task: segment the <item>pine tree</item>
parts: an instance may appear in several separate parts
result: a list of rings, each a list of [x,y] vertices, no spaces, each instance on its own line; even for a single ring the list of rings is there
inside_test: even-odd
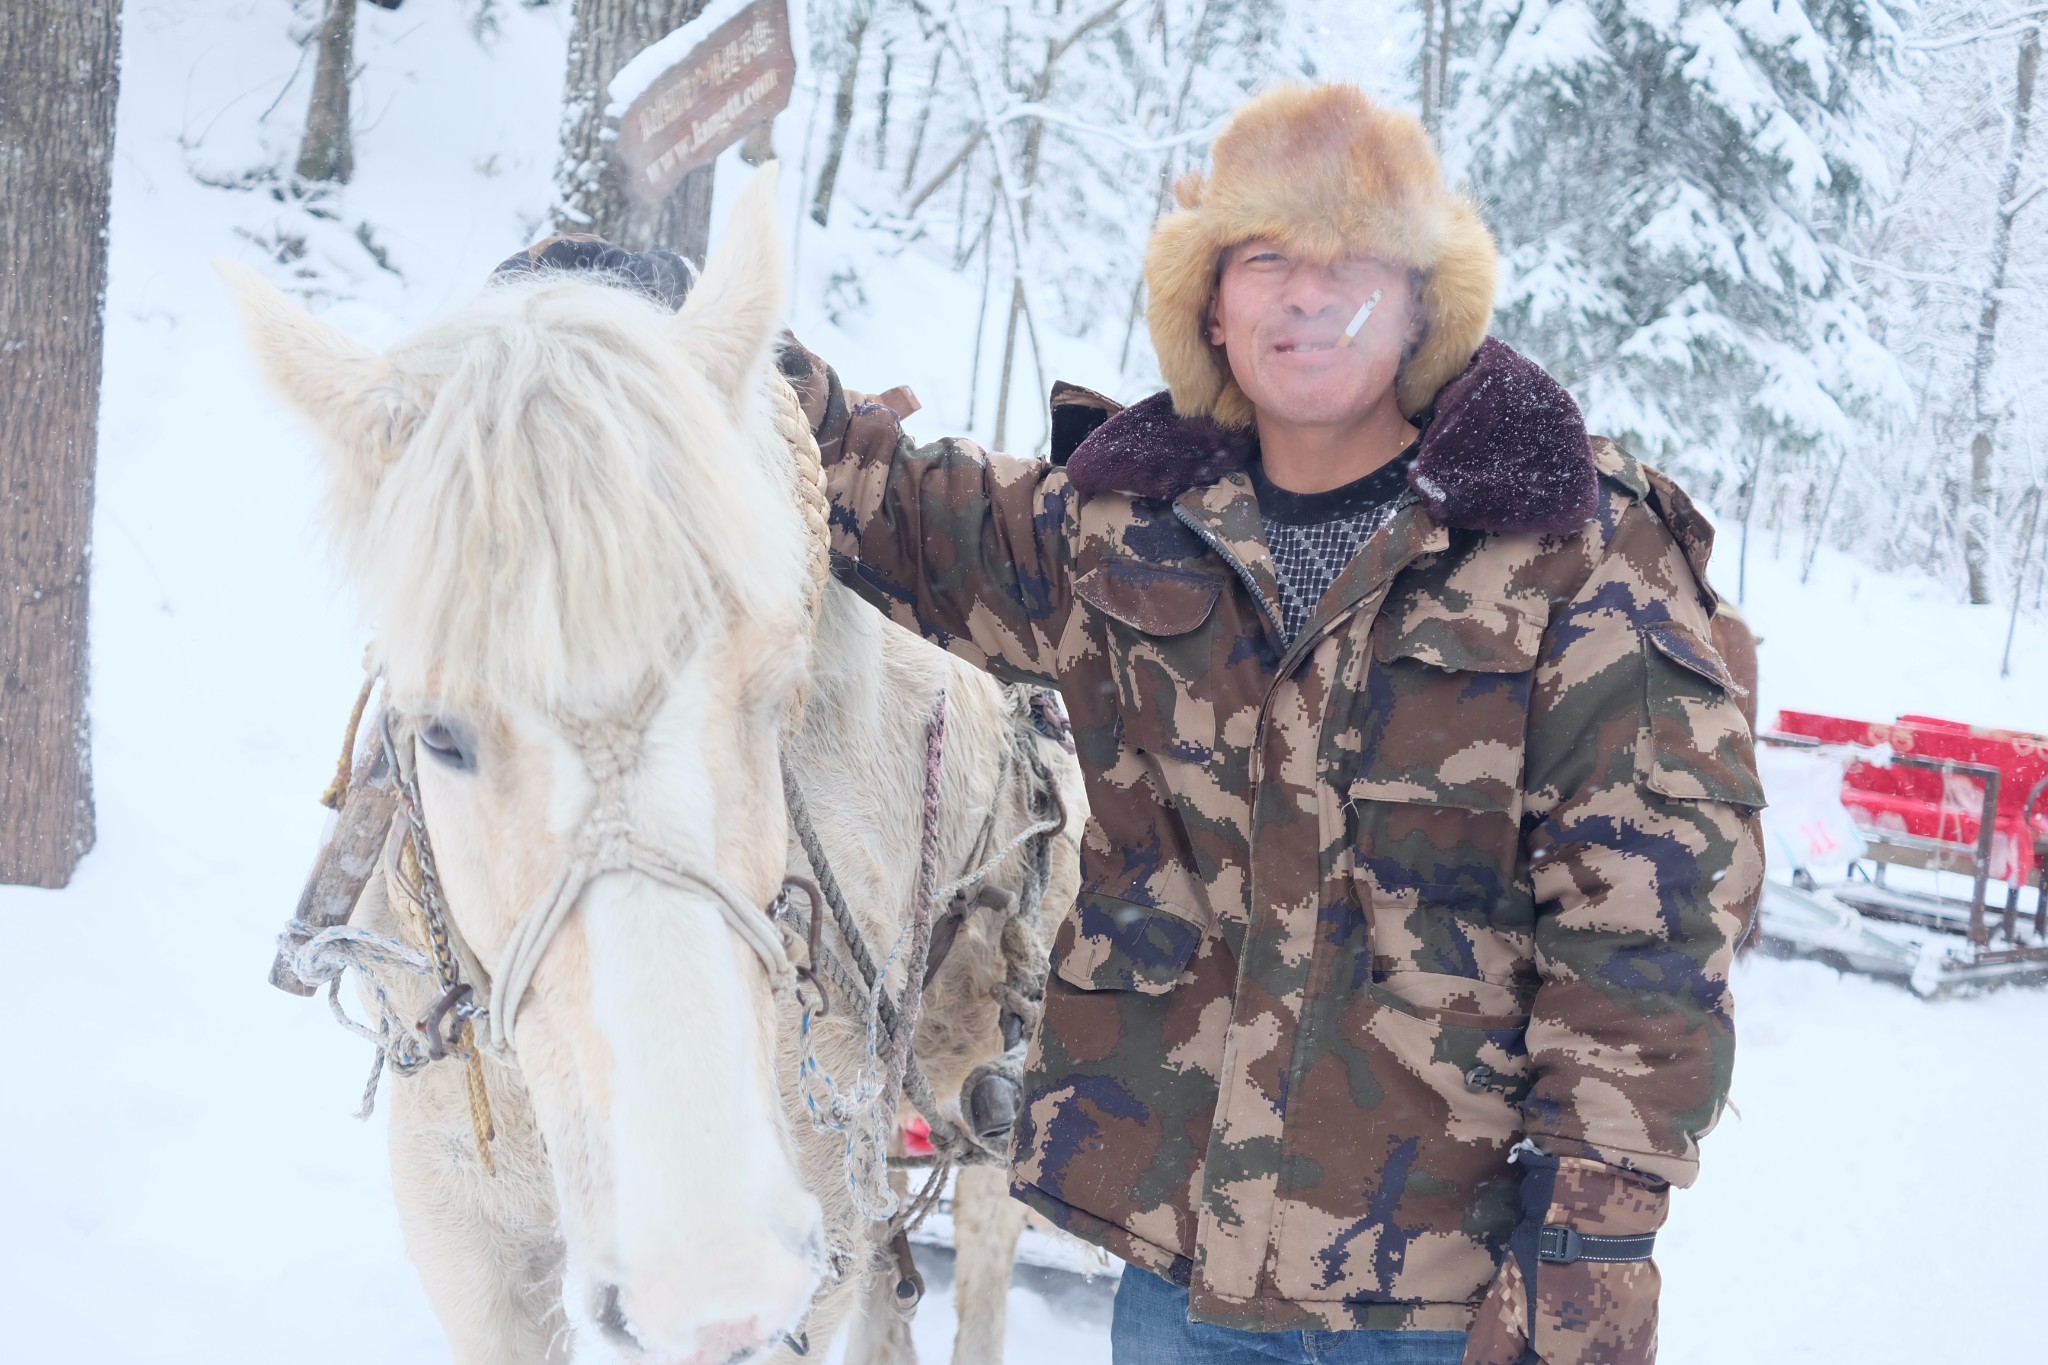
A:
[[[1839,234],[1865,218],[1888,176],[1881,149],[1865,126],[1865,102],[1884,77],[1898,31],[1882,0],[1678,0],[1481,0],[1467,24],[1445,111],[1446,151],[1481,199],[1502,246],[1503,278],[1496,326],[1504,338],[1543,361],[1582,401],[1592,428],[1615,436],[1745,517],[1761,484],[1797,473],[1809,485],[1872,422],[1904,406],[1907,395],[1894,360],[1870,335]]]

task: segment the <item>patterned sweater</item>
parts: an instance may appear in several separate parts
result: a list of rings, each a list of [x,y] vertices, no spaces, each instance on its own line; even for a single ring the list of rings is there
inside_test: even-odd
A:
[[[1370,537],[1389,520],[1408,486],[1408,473],[1417,452],[1413,444],[1387,464],[1364,477],[1331,490],[1305,494],[1278,488],[1265,474],[1262,463],[1255,461],[1248,466],[1278,580],[1285,635],[1291,643],[1338,575]]]

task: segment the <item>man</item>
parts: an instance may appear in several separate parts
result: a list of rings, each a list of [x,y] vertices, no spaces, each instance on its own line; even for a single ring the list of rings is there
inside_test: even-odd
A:
[[[1648,1247],[1724,1101],[1733,1058],[1727,963],[1760,888],[1759,789],[1736,688],[1710,643],[1709,529],[1676,487],[1608,441],[1589,442],[1571,399],[1533,364],[1484,336],[1495,285],[1494,245],[1470,207],[1450,196],[1420,126],[1343,84],[1276,90],[1251,102],[1215,142],[1213,175],[1186,178],[1148,248],[1149,324],[1169,391],[1126,409],[1068,389],[1055,428],[1067,439],[1099,420],[1061,466],[985,453],[960,440],[913,449],[885,408],[847,403],[834,375],[801,350],[784,362],[816,423],[828,472],[840,575],[898,620],[1000,675],[1056,684],[1067,700],[1091,799],[1080,902],[1061,924],[1016,1147],[1014,1193],[1062,1227],[1126,1259],[1113,1330],[1118,1361],[1634,1361],[1653,1358],[1658,1281]]]
[[[1278,89],[1251,102],[1214,144],[1212,176],[1184,179],[1148,250],[1149,324],[1169,391],[1127,408],[1064,386],[1055,396],[1055,464],[985,453],[961,440],[914,449],[886,408],[850,400],[822,361],[793,346],[783,361],[814,422],[829,476],[837,572],[892,617],[998,674],[1061,688],[1090,790],[1082,895],[1060,926],[1015,1149],[1013,1192],[1065,1229],[1126,1259],[1112,1330],[1118,1362],[1648,1362],[1654,1355],[1658,1280],[1649,1247],[1725,1098],[1733,1058],[1727,964],[1760,888],[1759,789],[1737,689],[1710,643],[1709,530],[1678,488],[1607,440],[1589,441],[1573,401],[1535,365],[1485,335],[1494,293],[1495,248],[1471,208],[1449,194],[1421,127],[1346,85]]]

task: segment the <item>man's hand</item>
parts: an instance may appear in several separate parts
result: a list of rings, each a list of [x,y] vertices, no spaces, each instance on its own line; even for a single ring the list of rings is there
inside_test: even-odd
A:
[[[1551,1157],[1524,1143],[1515,1156],[1524,1168],[1523,1221],[1510,1238],[1510,1253],[1481,1304],[1468,1341],[1463,1365],[1653,1365],[1656,1350],[1659,1274],[1648,1252],[1668,1209],[1668,1186],[1591,1160]]]

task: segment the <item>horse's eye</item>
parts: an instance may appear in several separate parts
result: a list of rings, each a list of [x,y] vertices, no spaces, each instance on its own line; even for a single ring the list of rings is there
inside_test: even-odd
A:
[[[456,726],[446,721],[436,720],[425,723],[418,731],[418,739],[421,746],[443,764],[464,771],[475,770],[474,746],[467,741],[466,734]]]

